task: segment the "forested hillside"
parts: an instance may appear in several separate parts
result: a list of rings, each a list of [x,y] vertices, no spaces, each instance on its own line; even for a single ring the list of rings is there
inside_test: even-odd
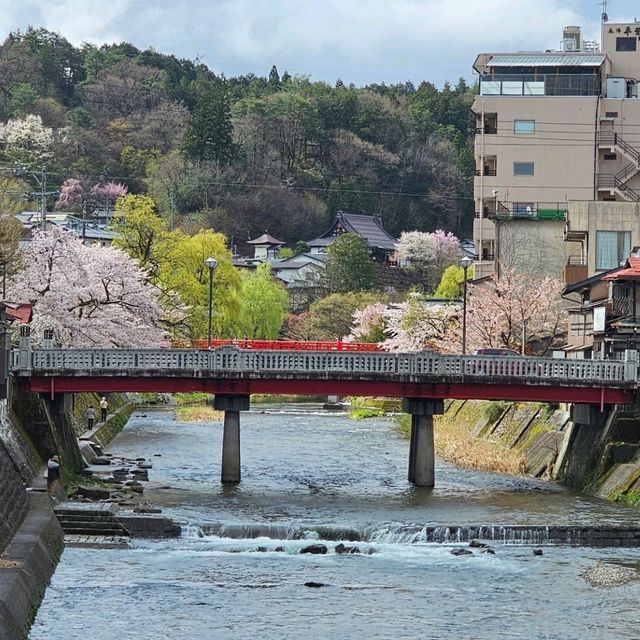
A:
[[[130,193],[148,193],[170,225],[192,230],[206,226],[225,234],[234,245],[268,231],[290,244],[316,236],[324,230],[336,210],[381,215],[388,231],[396,236],[405,230],[432,231],[437,228],[468,236],[473,214],[471,195],[473,164],[471,145],[473,122],[469,109],[473,92],[463,80],[439,90],[427,81],[420,84],[345,86],[339,79],[334,86],[271,69],[267,77],[252,74],[229,78],[218,76],[201,63],[134,47],[130,44],[73,47],[64,37],[39,28],[11,34],[0,47],[0,119],[14,128],[3,127],[0,194],[4,210],[25,207],[20,194],[39,190],[31,174],[46,169],[47,189],[59,191],[66,180],[74,179],[64,207],[80,211],[101,205],[98,184],[123,183]],[[27,166],[21,176],[14,171],[16,165]],[[19,127],[29,130],[26,139]],[[49,207],[57,198],[51,194]]]

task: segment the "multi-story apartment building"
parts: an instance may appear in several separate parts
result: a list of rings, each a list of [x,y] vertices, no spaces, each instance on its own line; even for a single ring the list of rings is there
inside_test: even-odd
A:
[[[566,27],[559,51],[479,54],[473,66],[479,75],[479,92],[472,106],[477,125],[475,141],[476,174],[474,184],[475,211],[474,236],[476,251],[475,278],[490,275],[498,267],[527,254],[539,264],[552,264],[548,271],[561,275],[563,265],[570,261],[587,263],[587,251],[599,270],[612,268],[629,254],[629,237],[614,224],[607,230],[606,220],[595,237],[590,237],[588,228],[567,228],[567,211],[571,201],[613,201],[640,202],[640,23],[609,23],[603,17],[601,45],[583,41],[580,27]]]

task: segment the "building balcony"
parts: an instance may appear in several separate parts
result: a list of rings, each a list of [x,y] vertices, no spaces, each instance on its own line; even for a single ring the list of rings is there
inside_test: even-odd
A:
[[[591,74],[507,74],[503,75],[488,75],[480,76],[479,95],[484,96],[596,96],[601,95],[601,81],[599,76]]]
[[[504,202],[496,201],[493,209],[489,209],[488,218],[496,220],[522,219],[535,220],[566,220],[567,208],[566,202],[559,203],[555,202]]]
[[[496,169],[492,168],[487,168],[486,166],[484,170],[478,169],[475,170],[475,175],[478,176],[489,176],[494,177],[498,174],[497,173]]]
[[[476,135],[488,134],[492,135],[497,134],[497,126],[495,126],[485,125],[484,128],[480,127],[476,127],[475,131]]]
[[[587,261],[585,256],[569,256],[567,263],[564,268],[564,282],[566,286],[585,279],[588,277],[588,268]]]

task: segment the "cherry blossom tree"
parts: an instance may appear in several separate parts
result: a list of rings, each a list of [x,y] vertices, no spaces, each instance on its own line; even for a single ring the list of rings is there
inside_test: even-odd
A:
[[[351,333],[344,341],[382,342],[385,338],[386,321],[385,316],[388,310],[388,305],[381,302],[375,302],[355,311],[353,315],[354,323]]]
[[[460,243],[457,237],[442,230],[437,230],[432,233],[416,231],[402,233],[396,245],[396,255],[401,260],[408,260],[411,267],[421,273],[425,281],[425,289],[432,290],[440,279],[445,269],[451,265],[456,264],[461,254]]]
[[[559,328],[563,325],[566,312],[560,294],[564,285],[558,280],[548,277],[537,277],[508,268],[502,267],[500,271],[500,277],[486,283],[468,287],[467,310],[467,345],[469,350],[480,347],[505,347],[522,351],[524,338],[525,345],[534,336],[537,341],[550,345]],[[447,342],[451,351],[459,350],[461,327],[459,323],[451,327],[447,335]]]
[[[145,272],[139,268],[134,260],[118,249],[93,245],[86,246],[76,237],[61,228],[45,232],[37,232],[25,252],[25,269],[14,276],[9,283],[10,297],[15,300],[34,300],[34,326],[53,328],[62,346],[79,347],[109,346],[122,347],[153,347],[163,344],[163,332],[160,327],[162,316],[155,288],[147,283]]]
[[[54,209],[72,211],[81,211],[84,198],[84,188],[81,181],[79,179],[69,178],[61,185],[59,192],[59,196],[54,206]]]
[[[90,193],[99,206],[103,206],[108,211],[112,211],[118,198],[125,196],[128,192],[127,187],[120,183],[108,182],[103,184],[99,183],[93,186]]]
[[[440,351],[447,351],[445,336],[457,325],[458,305],[454,304],[431,303],[418,294],[411,294],[405,302],[398,304],[392,304],[385,313],[386,325],[386,332],[389,338],[382,343],[382,347],[387,350],[396,352],[417,351],[425,349],[434,349]]]
[[[29,114],[22,118],[9,120],[6,124],[0,125],[0,141],[4,144],[6,156],[12,161],[29,169],[34,169],[46,166],[53,156],[54,133],[52,129],[43,125],[40,115]]]

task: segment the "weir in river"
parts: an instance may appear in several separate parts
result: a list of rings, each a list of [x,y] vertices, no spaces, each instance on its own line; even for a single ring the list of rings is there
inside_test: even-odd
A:
[[[261,407],[247,413],[243,423],[243,482],[227,487],[220,483],[221,423],[180,423],[169,410],[136,415],[108,449],[129,459],[143,456],[153,462],[145,497],[183,523],[183,536],[170,541],[134,540],[130,549],[66,549],[31,631],[30,639],[101,640],[178,637],[191,640],[259,638],[439,638],[452,634],[461,638],[635,638],[640,584],[634,580],[617,588],[597,589],[580,576],[594,566],[636,567],[640,561],[639,549],[558,544],[553,536],[615,528],[634,532],[639,512],[629,508],[590,498],[542,481],[465,470],[437,461],[438,485],[435,489],[415,488],[406,481],[406,443],[386,418],[358,421],[308,405]],[[483,537],[495,555],[467,545],[470,537]],[[325,556],[300,553],[314,543],[326,547]],[[341,543],[360,552],[341,555],[335,548]],[[465,547],[471,554],[457,557],[450,551]],[[532,544],[542,549],[543,556],[534,556]]]

